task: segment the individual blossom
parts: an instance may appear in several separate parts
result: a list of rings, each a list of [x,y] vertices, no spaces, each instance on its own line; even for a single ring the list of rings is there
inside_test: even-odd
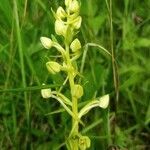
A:
[[[42,44],[46,49],[50,49],[52,47],[53,43],[53,41],[49,38],[45,37],[41,37],[40,40]]]
[[[80,12],[79,11],[80,6],[78,1],[76,0],[72,0],[72,2],[70,2],[68,6],[68,10],[72,13]]]
[[[46,63],[46,66],[48,70],[51,74],[55,74],[59,72],[60,72],[61,68],[61,65],[59,63],[52,61],[50,61]]]
[[[42,89],[41,92],[42,97],[46,99],[50,98],[52,94],[51,93],[51,89]],[[45,85],[44,83],[43,85]]]
[[[65,0],[65,4],[67,8],[68,7],[72,1],[73,0]]]
[[[66,23],[61,20],[58,20],[58,18],[55,22],[55,31],[57,35],[63,35],[65,37],[67,30],[67,25],[65,24]]]
[[[103,108],[104,109],[108,107],[109,103],[109,95],[107,95],[109,94],[105,95],[99,98],[99,107]]]
[[[91,143],[91,142],[89,138],[90,137],[85,136],[81,136],[79,139],[79,146],[80,150],[85,150],[90,147]]]
[[[82,20],[81,16],[78,16],[76,19],[75,18],[72,24],[73,26],[77,31],[81,26]]]
[[[83,87],[81,85],[77,84],[75,84],[73,90],[73,96],[77,98],[77,99],[82,97],[83,95]]]
[[[71,44],[70,47],[72,51],[72,52],[76,52],[81,49],[81,45],[80,41],[76,38]]]
[[[57,10],[56,14],[57,16],[57,18],[64,19],[66,17],[66,13],[64,9],[61,7],[60,6]]]

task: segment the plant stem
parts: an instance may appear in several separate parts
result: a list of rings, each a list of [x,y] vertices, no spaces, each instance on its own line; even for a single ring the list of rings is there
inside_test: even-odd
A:
[[[67,65],[69,69],[68,72],[68,76],[70,87],[71,92],[72,104],[72,112],[74,113],[75,117],[76,118],[72,118],[72,129],[73,127],[74,129],[71,137],[73,138],[72,144],[73,146],[73,150],[78,150],[78,138],[75,137],[78,135],[78,101],[76,97],[74,97],[74,84],[75,86],[74,79],[74,68],[71,62],[69,51],[69,47],[67,43],[66,46],[66,59]],[[74,127],[75,123],[76,124],[75,129]]]
[[[26,84],[25,68],[24,59],[24,54],[22,42],[21,32],[20,28],[19,17],[18,11],[17,0],[13,0],[14,11],[15,21],[16,33],[18,45],[18,49],[20,61],[21,71],[22,84],[23,88],[26,88],[27,85]],[[28,93],[24,92],[24,97],[25,109],[26,113],[27,125],[28,130],[27,137],[27,144],[28,142],[30,146],[30,141],[29,143],[30,139],[30,104],[27,98],[27,94]]]

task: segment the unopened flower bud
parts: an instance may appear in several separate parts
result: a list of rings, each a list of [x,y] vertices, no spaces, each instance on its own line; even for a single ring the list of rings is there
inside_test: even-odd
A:
[[[50,39],[46,37],[41,37],[40,40],[42,44],[46,49],[50,49],[52,47],[53,43],[54,42]]]
[[[42,89],[41,92],[42,97],[48,99],[46,98],[50,98],[52,94],[51,93],[51,89]],[[43,85],[44,85],[44,84],[43,83]]]
[[[46,66],[49,72],[53,74],[55,74],[59,72],[60,72],[61,68],[61,65],[59,63],[52,61],[50,61],[46,63]]]
[[[101,97],[100,96],[99,103],[99,107],[104,108],[104,109],[108,107],[109,103],[109,95],[107,95],[109,94],[105,95]]]
[[[81,26],[82,19],[81,16],[79,16],[74,20],[73,24],[72,24],[75,29],[79,29]]]
[[[85,150],[91,146],[91,142],[89,138],[90,137],[85,136],[81,136],[79,139],[79,147],[81,150]]]
[[[73,0],[70,4],[69,7],[69,11],[73,13],[78,12],[80,7],[79,2],[77,0]]]
[[[63,21],[59,20],[56,20],[55,23],[55,30],[56,34],[65,36],[67,29],[67,25],[65,25]]]
[[[73,96],[77,98],[81,98],[83,94],[83,87],[81,85],[78,84],[74,85],[74,87]]]
[[[62,7],[59,7],[57,10],[56,14],[58,18],[65,18],[66,17],[66,13]]]
[[[77,52],[80,48],[81,50],[81,45],[80,41],[76,38],[71,44],[70,47],[72,51],[73,52]]]

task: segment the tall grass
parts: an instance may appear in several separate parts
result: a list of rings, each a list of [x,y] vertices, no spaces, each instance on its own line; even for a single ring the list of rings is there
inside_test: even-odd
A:
[[[150,19],[150,3],[146,0],[121,1],[117,0],[110,5],[111,0],[106,1],[98,0],[81,0],[81,14],[83,18],[82,29],[79,34],[83,44],[85,44],[84,57],[77,62],[82,65],[84,69],[82,73],[84,77],[82,80],[85,92],[84,99],[90,99],[98,95],[102,95],[108,92],[111,93],[111,101],[110,110],[106,111],[101,111],[97,109],[90,111],[89,115],[84,117],[85,127],[81,129],[82,133],[86,133],[92,140],[92,146],[91,150],[100,149],[104,150],[108,149],[113,149],[113,147],[120,147],[120,149],[149,149],[150,127],[149,129],[150,119],[150,101],[149,103],[150,94],[149,90],[150,86],[150,82],[149,78],[150,68],[149,58],[150,54],[150,39],[149,41],[150,29],[149,25]],[[54,33],[54,19],[50,10],[51,6],[55,10],[62,1],[44,1],[40,0],[30,1],[23,1],[15,0],[11,1],[1,0],[0,7],[0,149],[46,149],[44,150],[53,149],[63,149],[64,140],[70,130],[66,126],[71,125],[70,120],[71,120],[57,102],[42,101],[40,93],[41,86],[43,82],[48,82],[50,88],[53,83],[53,88],[63,84],[63,79],[61,75],[53,76],[47,76],[47,72],[45,68],[45,64],[50,56],[56,57],[55,51],[45,51],[40,44],[39,38],[43,35],[48,36]],[[114,86],[114,78],[118,77],[113,71],[112,66],[111,57],[104,51],[100,48],[105,48],[110,53],[114,52],[114,57],[118,67],[119,83],[119,97],[117,105],[117,112],[115,112],[116,100]],[[86,43],[92,43],[97,44],[91,46]],[[113,67],[115,66],[113,61]]]

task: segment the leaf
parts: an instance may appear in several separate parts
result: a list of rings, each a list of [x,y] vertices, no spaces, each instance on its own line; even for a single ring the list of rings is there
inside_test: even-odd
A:
[[[150,39],[144,38],[140,38],[136,41],[135,46],[136,47],[150,47]]]
[[[52,41],[59,43],[58,42],[58,41],[54,35],[52,33],[51,36]]]

